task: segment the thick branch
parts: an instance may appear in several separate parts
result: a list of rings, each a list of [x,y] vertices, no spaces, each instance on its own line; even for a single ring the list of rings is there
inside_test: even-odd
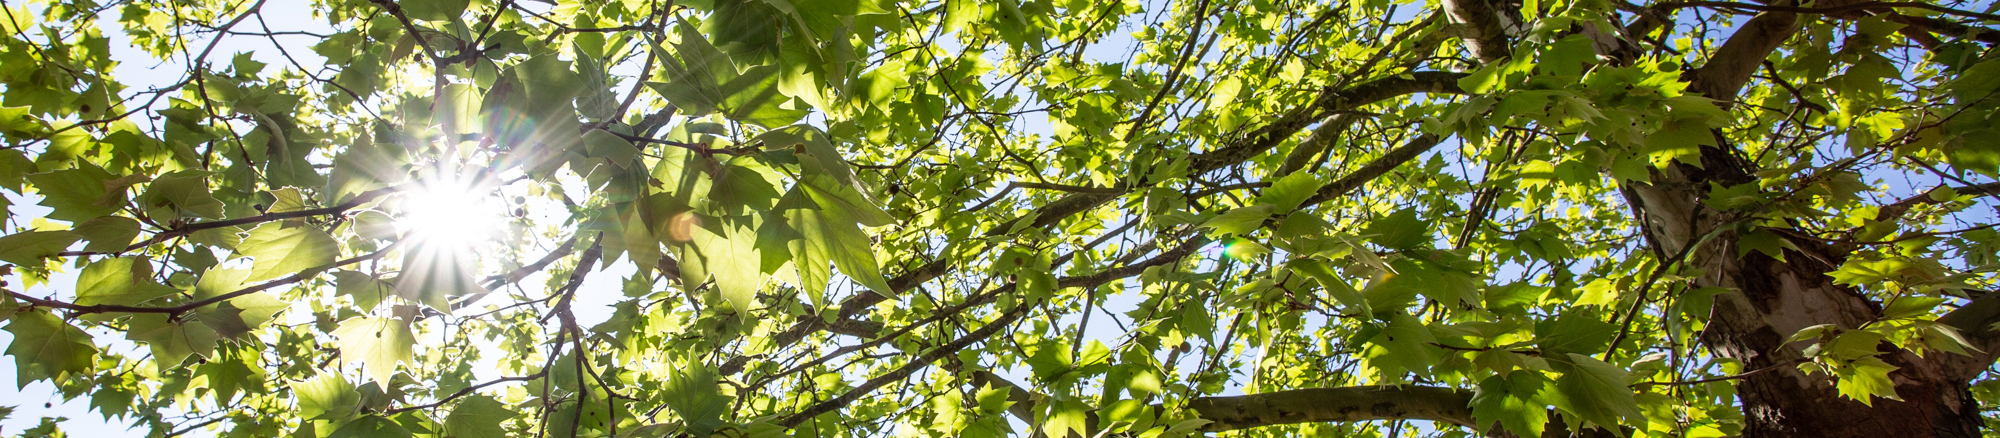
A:
[[[1710,7],[1729,9],[1739,9],[1755,11],[1825,14],[1839,14],[1873,10],[1884,11],[1896,8],[1910,8],[1985,20],[2000,21],[2000,15],[1991,14],[1951,8],[1924,2],[1885,2],[1879,1],[1859,2],[1821,7],[1801,7],[1777,4],[1762,4],[1726,1],[1686,1],[1663,3],[1656,6],[1663,8]]]
[[[1476,427],[1470,407],[1473,391],[1452,388],[1409,385],[1361,386],[1297,389],[1247,395],[1199,397],[1189,400],[1187,406],[1202,419],[1214,421],[1204,427],[1204,431],[1217,432],[1269,426],[1321,422],[1347,422],[1404,419],[1435,421],[1467,427]],[[971,384],[1005,389],[1009,392],[1008,399],[1014,403],[1008,411],[1023,421],[1033,423],[1037,394],[983,369],[969,374]],[[1088,422],[1094,430],[1097,423],[1094,413]],[[1164,408],[1155,404],[1152,408],[1156,413]],[[1097,431],[1087,431],[1086,436],[1097,436]]]
[[[1723,100],[1733,99],[1771,52],[1799,30],[1798,14],[1794,12],[1773,10],[1759,14],[1748,21],[1718,49],[1703,67],[1690,72],[1692,77],[1688,78],[1692,88],[1712,99]]]
[[[1890,21],[1907,25],[1925,32],[1934,33],[1956,37],[1968,38],[1990,44],[2000,44],[2000,30],[1966,24],[1934,17],[1923,17],[1898,14],[1892,14],[1885,17]]]
[[[1199,413],[1200,418],[1214,421],[1203,430],[1215,432],[1282,424],[1317,422],[1344,422],[1400,419],[1429,420],[1469,427],[1477,427],[1469,407],[1473,391],[1448,388],[1410,385],[1367,386],[1301,389],[1240,396],[1197,398],[1189,402],[1189,407]]]

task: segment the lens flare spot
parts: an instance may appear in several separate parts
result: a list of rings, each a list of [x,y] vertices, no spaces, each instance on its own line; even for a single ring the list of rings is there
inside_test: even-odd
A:
[[[1259,243],[1248,239],[1237,238],[1231,240],[1224,244],[1224,253],[1230,257],[1240,261],[1248,262],[1255,261],[1257,258],[1270,253],[1271,249]]]
[[[696,216],[689,212],[683,212],[672,217],[669,221],[667,230],[669,238],[676,242],[684,242],[690,240],[692,237],[693,228],[700,226],[699,220]]]

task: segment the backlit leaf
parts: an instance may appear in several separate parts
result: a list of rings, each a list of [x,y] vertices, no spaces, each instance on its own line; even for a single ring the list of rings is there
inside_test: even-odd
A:
[[[339,328],[331,333],[337,338],[342,357],[348,360],[363,362],[366,373],[373,381],[386,385],[395,374],[397,362],[413,362],[413,346],[416,341],[407,322],[393,318],[371,317],[355,317],[342,322]]]
[[[251,230],[236,249],[237,255],[251,257],[254,261],[248,280],[253,282],[273,279],[298,273],[309,269],[325,267],[334,261],[339,252],[339,245],[333,238],[317,228],[306,226],[287,227],[279,223],[274,222],[261,225]]]

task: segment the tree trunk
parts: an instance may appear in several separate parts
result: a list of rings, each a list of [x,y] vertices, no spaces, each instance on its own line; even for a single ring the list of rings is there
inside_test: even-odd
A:
[[[1789,239],[1799,250],[1786,250],[1782,261],[1755,251],[1739,256],[1736,231],[1717,229],[1734,228],[1736,213],[1714,209],[1704,204],[1710,183],[1730,186],[1754,181],[1730,149],[1703,146],[1701,168],[1678,163],[1654,172],[1652,183],[1629,185],[1628,201],[1639,205],[1645,216],[1643,226],[1657,253],[1671,259],[1691,244],[1698,245],[1685,256],[1687,267],[1703,273],[1694,283],[1698,286],[1727,288],[1733,291],[1715,296],[1709,320],[1698,339],[1716,356],[1741,361],[1745,371],[1772,368],[1738,381],[1736,385],[1746,420],[1745,437],[1895,437],[1908,436],[1977,437],[1982,423],[1965,377],[1940,360],[1942,353],[1923,358],[1885,342],[1879,346],[1885,361],[1899,368],[1891,374],[1899,400],[1874,399],[1871,406],[1841,395],[1830,375],[1799,370],[1811,341],[1785,342],[1802,328],[1831,323],[1843,329],[1855,329],[1880,316],[1881,306],[1853,289],[1835,284],[1828,273],[1838,268],[1847,255],[1810,239]],[[1790,229],[1770,229],[1781,236],[1792,234]],[[1717,234],[1705,243],[1700,240],[1711,233]]]
[[[1847,254],[1787,229],[1767,229],[1789,240],[1797,249],[1785,249],[1783,261],[1755,251],[1739,256],[1736,228],[1740,215],[1704,205],[1711,183],[1726,187],[1755,182],[1749,165],[1722,134],[1715,134],[1717,146],[1701,147],[1701,167],[1677,163],[1654,170],[1651,183],[1629,183],[1626,197],[1643,212],[1642,226],[1656,254],[1665,259],[1683,256],[1687,267],[1701,272],[1695,286],[1728,288],[1732,291],[1715,296],[1709,320],[1698,339],[1716,356],[1741,361],[1744,371],[1767,369],[1735,383],[1746,420],[1745,437],[1895,437],[1908,436],[1979,437],[1982,422],[1966,381],[1975,375],[1942,353],[1923,358],[1885,342],[1878,346],[1884,361],[1899,368],[1890,374],[1899,400],[1873,399],[1870,406],[1840,394],[1833,375],[1801,371],[1809,341],[1785,342],[1801,329],[1825,323],[1853,330],[1879,317],[1882,307],[1854,289],[1835,284],[1829,274],[1843,263]],[[1750,19],[1701,68],[1687,73],[1691,90],[1713,98],[1726,109],[1764,59],[1801,27],[1802,15],[1786,12],[1767,12]]]

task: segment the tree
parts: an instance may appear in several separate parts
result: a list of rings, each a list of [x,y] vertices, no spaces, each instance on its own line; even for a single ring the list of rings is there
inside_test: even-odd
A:
[[[1990,293],[2000,251],[1990,197],[2000,193],[2000,139],[1988,119],[2000,106],[2000,20],[1987,5],[1831,0],[1803,3],[1444,0],[1440,2],[936,0],[314,1],[312,23],[268,19],[276,1],[7,2],[0,50],[0,189],[6,189],[1,310],[21,385],[39,381],[154,435],[289,436],[1175,436],[1224,431],[1234,435],[1979,436],[2000,393],[1989,372],[2000,352],[2000,294]],[[179,78],[114,78],[119,63],[159,63]],[[284,63],[219,49],[268,42]],[[114,36],[151,60],[118,58]]]

